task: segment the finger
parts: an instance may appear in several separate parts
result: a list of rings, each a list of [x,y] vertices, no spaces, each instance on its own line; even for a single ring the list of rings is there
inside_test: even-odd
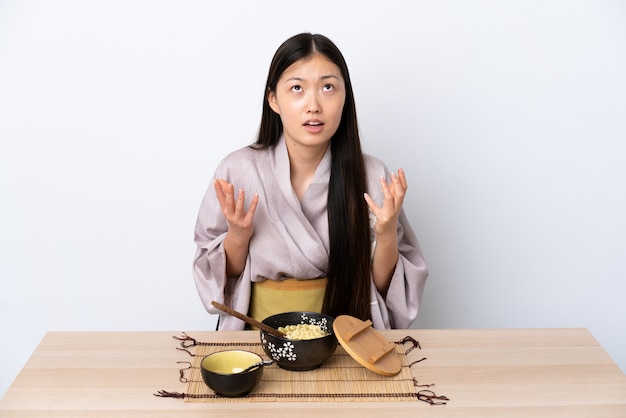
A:
[[[222,188],[220,184],[220,181],[216,179],[215,181],[214,179],[214,186],[216,193],[217,196],[218,194],[218,199],[220,194],[223,194],[223,192]]]
[[[222,205],[222,209],[225,216],[229,218],[235,210],[234,191],[234,186],[231,184],[227,184],[224,194],[224,201]]]
[[[399,167],[398,172],[398,176],[403,189],[404,189],[405,192],[408,188],[407,179],[406,181],[406,176],[405,172],[403,168]]]
[[[217,197],[221,207],[224,209],[226,200],[225,190],[223,186],[220,181],[221,180],[215,180],[214,185]]]
[[[394,197],[394,199],[402,198],[405,190],[399,177],[396,173],[392,173],[391,176],[391,183],[390,190]]]
[[[368,193],[364,193],[364,198],[369,208],[375,213],[379,210],[379,208],[373,200]]]
[[[224,179],[216,179],[216,183],[220,185],[221,189],[225,192],[229,183]]]
[[[234,204],[234,185],[229,183],[226,188],[226,198],[227,202],[233,206]]]
[[[406,191],[406,189],[402,183],[399,175],[392,173],[391,178],[392,183],[391,190],[396,206],[401,205],[404,199],[404,195]]]
[[[383,192],[384,201],[393,200],[393,197],[389,187],[389,185],[384,177],[381,177],[380,180],[381,187]]]
[[[245,216],[247,222],[249,223],[251,222],[255,212],[258,204],[259,198],[258,194],[255,194],[252,200],[247,212]]]
[[[245,200],[244,191],[241,189],[239,189],[237,199],[235,206],[235,212],[236,214],[240,214],[244,213],[244,204]]]

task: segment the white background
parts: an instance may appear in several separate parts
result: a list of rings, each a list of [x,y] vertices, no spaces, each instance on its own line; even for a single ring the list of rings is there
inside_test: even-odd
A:
[[[216,321],[202,308],[192,279],[193,229],[199,204],[217,163],[226,153],[253,142],[258,127],[264,82],[271,57],[281,41],[304,30],[326,34],[341,47],[351,69],[364,148],[383,159],[393,171],[401,164],[408,173],[409,191],[405,206],[422,245],[431,273],[416,328],[587,327],[622,369],[626,371],[626,197],[626,3],[619,1],[330,1],[304,2],[282,1],[0,1],[0,395],[4,393],[47,330],[166,330],[174,332],[213,329]]]

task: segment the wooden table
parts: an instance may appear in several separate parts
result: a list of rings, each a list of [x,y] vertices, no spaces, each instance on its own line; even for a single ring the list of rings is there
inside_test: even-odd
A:
[[[428,359],[414,368],[420,382],[437,383],[433,390],[451,399],[446,406],[432,406],[423,402],[306,402],[292,403],[270,402],[240,403],[192,403],[177,399],[152,396],[160,389],[183,392],[186,386],[178,381],[179,342],[171,337],[181,332],[52,332],[47,334],[0,402],[0,417],[152,417],[285,416],[295,411],[298,417],[340,416],[381,417],[428,417],[433,416],[456,417],[626,417],[626,377],[586,329],[502,329],[498,330],[395,330],[382,332],[390,340],[397,340],[409,334],[420,341],[423,355]],[[235,332],[187,332],[199,341],[258,341],[257,331]]]

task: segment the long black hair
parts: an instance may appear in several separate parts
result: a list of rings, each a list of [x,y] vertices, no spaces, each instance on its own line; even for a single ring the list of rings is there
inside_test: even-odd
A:
[[[269,92],[276,92],[276,86],[283,72],[297,61],[308,58],[316,54],[322,55],[338,66],[345,83],[346,95],[342,116],[338,129],[331,139],[330,144],[332,157],[327,206],[329,227],[330,251],[326,290],[323,308],[324,313],[334,316],[345,314],[354,316],[363,320],[371,318],[370,303],[370,240],[368,210],[363,194],[366,190],[365,165],[360,142],[354,97],[348,69],[344,58],[337,46],[325,36],[319,34],[303,33],[289,38],[278,48],[271,62],[264,94],[262,116],[258,137],[254,147],[261,148],[275,147],[283,131],[283,126],[279,115],[270,108],[268,98]]]

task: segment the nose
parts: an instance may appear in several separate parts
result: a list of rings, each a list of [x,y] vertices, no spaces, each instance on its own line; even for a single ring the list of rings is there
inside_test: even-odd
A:
[[[321,112],[321,108],[320,103],[317,96],[314,92],[311,92],[308,99],[307,104],[307,113],[317,114]]]

